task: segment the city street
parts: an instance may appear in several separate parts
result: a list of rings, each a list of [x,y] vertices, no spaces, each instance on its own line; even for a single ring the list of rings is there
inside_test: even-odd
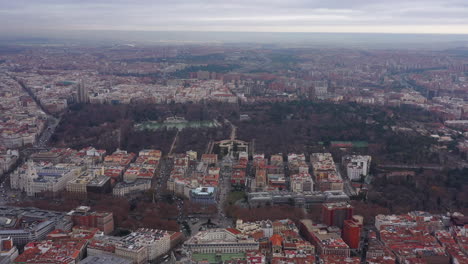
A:
[[[61,118],[56,118],[54,117],[49,115],[48,117],[47,124],[43,132],[37,140],[35,144],[32,146],[35,148],[42,148],[46,147],[48,142],[53,134],[56,128],[60,122]]]
[[[346,173],[342,173],[341,165],[340,163],[336,163],[337,173],[339,177],[343,180],[343,191],[349,196],[353,196],[357,195],[356,190],[352,187],[350,179],[346,176]]]
[[[218,192],[218,204],[217,202],[218,213],[217,217],[214,222],[218,224],[221,227],[227,227],[232,225],[232,220],[226,217],[224,210],[224,205],[231,189],[230,179],[232,172],[232,163],[226,163],[222,162],[220,174],[220,180]],[[224,166],[225,163],[228,166]]]

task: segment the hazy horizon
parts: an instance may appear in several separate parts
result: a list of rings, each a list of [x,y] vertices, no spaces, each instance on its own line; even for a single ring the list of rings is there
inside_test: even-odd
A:
[[[117,30],[105,31],[101,30],[77,31],[42,31],[26,34],[1,34],[0,43],[7,44],[61,44],[75,45],[86,44],[93,45],[100,44],[104,45],[127,44],[150,45],[179,44],[244,44],[248,43],[257,44],[291,45],[299,47],[331,47],[335,48],[352,47],[375,48],[393,48],[432,49],[437,50],[451,48],[468,48],[468,35],[444,34],[404,34],[372,33],[315,33],[307,32],[303,33],[295,32],[225,32],[203,31],[121,31]]]
[[[40,41],[62,43],[104,43],[109,44],[136,43],[140,44],[183,43],[264,43],[282,44],[340,46],[346,45],[372,47],[427,48],[436,49],[468,46],[468,3],[464,0],[417,0],[411,1],[395,0],[390,3],[371,0],[332,0],[328,1],[308,0],[238,0],[232,3],[210,0],[175,0],[171,1],[155,0],[39,0],[32,1],[22,0],[10,1],[0,0],[0,23],[5,26],[0,28],[0,41],[24,41],[28,43]]]
[[[450,34],[468,34],[468,3],[464,0],[395,0],[390,3],[371,0],[332,0],[328,1],[308,0],[239,0],[232,2],[205,0],[175,0],[171,1],[151,0],[39,0],[32,1],[22,0],[10,1],[0,0],[0,23],[5,26],[0,29],[1,34],[22,32],[26,34],[36,31],[99,30],[141,31],[180,31],[255,32],[373,33]]]

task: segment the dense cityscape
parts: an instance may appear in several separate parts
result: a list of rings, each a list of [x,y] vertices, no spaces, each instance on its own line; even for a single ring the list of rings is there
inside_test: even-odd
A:
[[[0,208],[1,263],[321,263],[468,263],[468,161],[468,61],[465,49],[429,50],[299,48],[259,45],[198,45],[116,45],[105,47],[54,45],[4,46],[0,53],[0,172],[2,176]]]

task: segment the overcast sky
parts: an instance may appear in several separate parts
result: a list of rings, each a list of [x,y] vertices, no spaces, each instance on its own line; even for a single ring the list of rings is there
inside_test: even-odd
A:
[[[367,32],[390,33],[445,33],[468,34],[468,0],[201,0],[197,1],[191,0],[34,0],[0,0],[0,33],[17,31],[26,32],[37,30],[129,30],[170,31],[174,30],[193,31],[252,31],[275,32]]]

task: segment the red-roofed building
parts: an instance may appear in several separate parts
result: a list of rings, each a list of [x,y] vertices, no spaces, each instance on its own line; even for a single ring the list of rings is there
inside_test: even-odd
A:
[[[43,264],[47,263],[62,264],[71,264],[78,263],[79,260],[81,260],[85,252],[86,246],[87,241],[82,239],[64,239],[55,241],[47,240],[39,242],[31,242],[26,245],[23,253],[15,259],[13,263],[30,263]]]
[[[208,174],[205,174],[203,177],[203,184],[206,186],[217,187],[219,183],[220,169],[221,168],[215,167],[210,167],[208,170]]]
[[[260,168],[256,170],[255,181],[256,179],[256,187],[260,189],[261,189],[265,188],[267,184],[266,169],[264,169]]]
[[[105,241],[97,240],[94,239],[90,241],[87,248],[88,255],[107,254],[111,253],[115,253],[115,252],[116,247],[115,244],[108,241]]]
[[[266,256],[262,253],[258,251],[249,251],[247,252],[246,253],[246,260],[248,264],[265,264],[266,262]]]
[[[70,238],[70,234],[60,229],[55,229],[46,236],[46,239],[49,240],[69,239]]]
[[[270,240],[272,248],[272,253],[275,254],[281,254],[282,252],[282,248],[283,238],[281,235],[275,234],[270,238]]]
[[[208,164],[216,164],[218,160],[218,156],[215,154],[202,154],[201,161]]]
[[[316,263],[316,260],[314,255],[302,254],[295,254],[296,252],[291,253],[293,254],[288,254],[286,251],[285,254],[286,256],[277,257],[273,257],[271,261],[271,264],[312,264]]]
[[[231,177],[231,185],[236,186],[245,186],[246,182],[246,174],[245,170],[241,169],[235,169],[232,174]]]
[[[348,257],[329,255],[324,255],[326,256],[321,256],[320,264],[359,264],[361,263],[361,259],[358,257]]]
[[[241,233],[238,229],[232,228],[227,228],[225,229],[235,235],[241,234]]]
[[[104,159],[104,163],[110,165],[127,167],[131,162],[135,159],[136,155],[135,153],[127,153],[126,151],[118,150],[111,155],[105,157]]]

